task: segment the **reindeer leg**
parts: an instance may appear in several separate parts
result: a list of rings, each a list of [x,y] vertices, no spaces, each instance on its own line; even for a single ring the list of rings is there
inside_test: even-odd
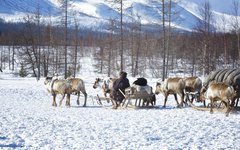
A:
[[[210,109],[210,113],[213,114],[213,100],[210,100],[210,105],[211,105]]]
[[[153,105],[156,105],[156,98],[154,94],[151,98],[153,100],[151,100]]]
[[[195,94],[196,100],[198,102],[202,101],[200,99],[200,92],[198,91],[196,95]]]
[[[145,105],[147,101],[146,99],[142,99],[142,106],[147,106]]]
[[[79,99],[80,97],[80,92],[77,92],[77,97],[78,95],[77,100],[77,105],[80,105]]]
[[[65,97],[65,94],[62,94],[62,97],[60,101],[59,106],[61,106],[62,102]]]
[[[104,97],[107,97],[107,92],[104,91]],[[111,101],[107,100],[107,104],[108,103]]]
[[[190,102],[193,103],[194,99],[195,97],[197,102],[198,101],[196,97],[194,96],[196,95],[192,95],[191,100]]]
[[[192,102],[189,97],[189,93],[187,93],[188,94],[185,94],[184,100],[187,104],[188,100],[191,104]]]
[[[163,108],[167,107],[166,106],[167,98],[168,98],[168,94],[165,95],[165,96]],[[178,102],[177,101],[177,103],[178,103]]]
[[[85,91],[81,93],[85,94],[84,95],[85,99],[83,107],[86,107],[87,99],[87,93]]]
[[[66,106],[69,106],[70,108],[70,94],[67,94]]]
[[[152,99],[151,97],[150,102],[150,103],[153,107],[155,105],[153,100]]]
[[[203,102],[204,107],[206,107],[206,101],[204,99]]]
[[[184,95],[183,91],[180,95],[181,98],[180,107],[183,107],[183,102],[185,105],[186,106],[187,106],[187,102],[184,101]]]
[[[227,109],[225,113],[226,117],[228,117],[231,110],[231,107],[229,99],[226,103],[226,101],[221,101],[225,106],[226,110]]]
[[[179,103],[177,99],[177,94],[174,94],[174,97],[177,104],[177,107],[180,107]]]
[[[53,106],[57,107],[56,100],[56,94],[53,94],[53,101],[52,106]]]
[[[147,98],[146,97],[145,106],[149,106],[150,102],[150,100],[151,99]]]

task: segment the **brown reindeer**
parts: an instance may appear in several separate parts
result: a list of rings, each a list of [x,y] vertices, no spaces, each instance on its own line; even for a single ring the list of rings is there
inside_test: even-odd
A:
[[[184,78],[185,86],[185,102],[190,101],[192,103],[194,99],[194,97],[197,102],[201,101],[200,100],[200,92],[202,88],[202,81],[199,77],[195,76],[191,77],[188,77]],[[191,99],[188,97],[191,96]]]
[[[213,105],[215,101],[220,101],[224,103],[227,110],[226,111],[226,116],[228,116],[230,111],[231,111],[231,107],[230,103],[234,101],[236,96],[236,92],[233,87],[225,83],[221,82],[211,82],[209,86],[205,93],[201,93],[201,99],[208,99],[210,100],[211,110],[210,108],[210,113],[213,113]]]
[[[182,107],[184,102],[184,95],[185,83],[183,79],[181,78],[176,77],[174,78],[169,78],[165,80],[161,85],[161,83],[157,83],[156,88],[155,94],[163,93],[165,97],[164,103],[163,107],[166,107],[167,97],[168,99],[169,94],[173,94],[175,98],[177,105],[177,107]],[[179,105],[177,98],[177,94],[181,97],[181,101]]]

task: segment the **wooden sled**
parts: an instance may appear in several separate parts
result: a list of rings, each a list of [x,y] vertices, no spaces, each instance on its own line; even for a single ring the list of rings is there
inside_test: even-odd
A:
[[[150,105],[151,102],[153,97],[153,94],[150,94],[146,92],[147,91],[133,93],[125,94],[120,90],[119,90],[124,96],[125,98],[122,103],[122,107],[127,108],[127,107],[131,107],[137,109],[146,108],[144,109],[149,108],[154,108],[154,106],[155,104]]]
[[[219,112],[227,114],[225,115],[228,116],[229,112],[231,112],[233,109],[228,110],[226,106],[225,108],[220,102],[219,105],[214,107],[213,106],[213,110],[212,108],[213,112]],[[211,112],[211,108],[209,107],[202,107],[196,106],[192,103],[189,103],[191,107],[197,110],[206,111],[207,111]]]
[[[153,95],[146,92],[137,93],[131,94],[125,94],[120,90],[119,90],[124,96],[125,97],[121,104],[116,108],[119,109],[149,109],[158,108],[153,105],[150,104],[151,100]],[[113,107],[115,103],[113,99],[109,97],[100,97],[98,94],[96,98],[97,99],[97,103],[102,106],[108,109],[111,109],[111,106],[104,106],[102,101],[111,101]]]

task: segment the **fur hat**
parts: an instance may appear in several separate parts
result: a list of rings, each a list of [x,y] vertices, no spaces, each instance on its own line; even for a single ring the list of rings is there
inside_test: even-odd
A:
[[[121,78],[126,78],[127,77],[127,73],[123,71],[122,70],[119,74]]]

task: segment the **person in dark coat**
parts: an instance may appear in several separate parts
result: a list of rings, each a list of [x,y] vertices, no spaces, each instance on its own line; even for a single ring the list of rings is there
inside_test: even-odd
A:
[[[119,75],[120,77],[116,80],[115,81],[113,84],[113,86],[112,97],[114,101],[114,106],[112,107],[116,109],[121,102],[122,102],[125,97],[124,96],[120,91],[120,90],[124,93],[125,93],[125,89],[129,87],[130,85],[129,81],[127,77],[127,73],[123,71],[121,71]]]

